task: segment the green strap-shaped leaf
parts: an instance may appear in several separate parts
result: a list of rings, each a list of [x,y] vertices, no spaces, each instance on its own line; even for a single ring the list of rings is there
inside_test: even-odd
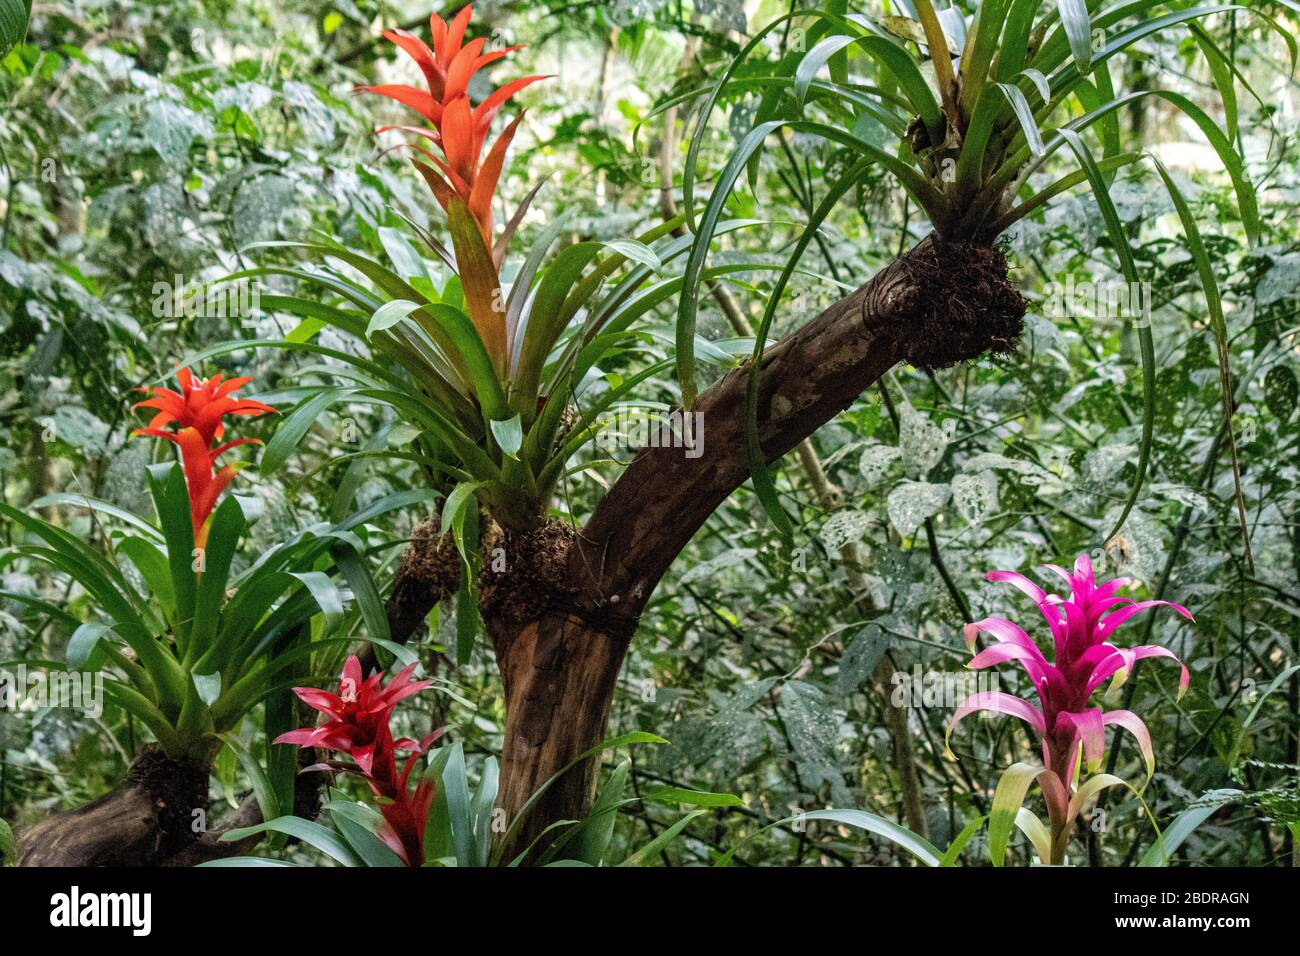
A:
[[[584,752],[564,766],[532,793],[518,811],[508,827],[493,855],[492,861],[494,865],[500,862],[501,853],[506,846],[510,845],[512,837],[544,795],[557,780],[583,761],[599,753],[620,747],[646,743],[657,744],[665,744],[669,741],[650,732],[632,732],[607,739]]]
[[[1072,822],[1078,815],[1102,790],[1115,786],[1124,786],[1137,795],[1137,791],[1124,779],[1112,774],[1101,773],[1089,777],[1075,792],[1070,799],[1067,816],[1067,822]]]
[[[667,846],[696,818],[708,811],[702,810],[697,810],[689,813],[678,820],[648,843],[634,852],[618,865],[625,867],[640,865],[660,852]]]
[[[352,392],[348,389],[328,388],[318,392],[299,404],[291,413],[282,420],[264,450],[260,460],[259,469],[263,476],[273,475],[280,468],[301,442],[318,417],[327,409],[350,396]]]
[[[508,457],[517,458],[523,442],[523,433],[520,415],[517,413],[508,419],[504,420],[492,419],[489,424],[492,434],[502,452]]]
[[[355,867],[363,865],[356,853],[334,832],[320,824],[292,816],[281,816],[257,825],[227,831],[220,838],[222,842],[234,842],[260,833],[273,832],[283,833],[296,838],[322,852],[344,866]]]
[[[491,855],[495,806],[499,783],[499,767],[496,757],[488,757],[484,762],[480,776],[480,780],[472,801],[472,811],[476,853],[475,866],[487,867]]]
[[[1081,75],[1089,72],[1092,59],[1091,25],[1086,3],[1082,0],[1056,0],[1063,27],[1066,34],[1071,52]]]
[[[763,351],[780,299],[797,264],[823,222],[847,191],[852,188],[874,164],[874,158],[867,158],[854,164],[834,183],[812,215],[769,294],[766,307],[755,333],[755,338],[749,373],[746,382],[745,423],[746,453],[752,484],[765,512],[785,541],[793,540],[793,527],[781,504],[761,444],[758,428],[758,401],[761,382]]]
[[[931,90],[913,59],[902,46],[883,36],[856,37],[836,35],[820,40],[801,60],[795,74],[794,91],[797,104],[802,107],[816,75],[835,54],[849,46],[855,45],[879,64],[899,85],[935,143],[942,142],[944,125],[941,112]]]
[[[366,626],[367,637],[376,642],[389,640],[390,633],[384,604],[365,561],[352,545],[340,543],[330,550],[352,593]]]
[[[1163,831],[1137,864],[1140,867],[1162,867],[1167,865],[1170,857],[1195,829],[1222,806],[1241,795],[1240,790],[1224,789],[1208,792],[1191,807],[1185,810]]]
[[[749,835],[730,848],[715,861],[714,866],[729,866],[734,855],[743,845],[768,830],[794,822],[803,823],[807,821],[826,820],[854,827],[883,837],[907,850],[928,866],[939,866],[942,860],[939,850],[925,839],[912,831],[875,814],[857,809],[828,809],[799,814],[779,820]]]
[[[1153,160],[1178,213],[1206,300],[1206,305],[1215,339],[1223,404],[1223,419],[1229,442],[1229,449],[1233,468],[1234,488],[1246,562],[1250,574],[1254,575],[1254,565],[1241,478],[1241,469],[1232,417],[1234,399],[1228,349],[1227,328],[1214,269],[1195,220],[1185,199],[1161,161],[1152,154]]]
[[[643,795],[643,799],[666,804],[683,804],[691,806],[714,807],[732,807],[745,806],[743,801],[733,793],[699,791],[673,786],[663,786],[646,791]]]
[[[1155,354],[1149,318],[1140,316],[1134,324],[1137,332],[1142,365],[1143,405],[1142,433],[1133,485],[1118,518],[1107,535],[1106,541],[1115,536],[1122,529],[1140,494],[1149,464],[1154,431],[1155,403]],[[1122,275],[1131,288],[1141,287],[1127,234],[1109,194],[1105,177],[1079,133],[1071,129],[1063,129],[1058,133],[1071,147],[1086,174],[1118,258]]]
[[[131,512],[103,500],[76,493],[54,493],[42,497],[30,503],[29,508],[33,510],[45,508],[54,505],[62,505],[88,509],[94,512],[116,518],[154,540],[159,542],[163,540],[160,532],[155,526]]]
[[[480,629],[477,584],[480,569],[479,548],[479,512],[476,499],[472,497],[465,507],[459,509],[452,527],[453,537],[462,560],[462,564],[456,609],[457,662],[459,666],[465,666],[470,660],[474,641]]]
[[[132,536],[119,540],[114,548],[118,554],[127,558],[140,573],[149,589],[157,600],[164,614],[170,621],[175,615],[175,593],[166,555],[154,544],[142,538]]]
[[[327,574],[317,571],[293,572],[292,576],[301,581],[324,616],[327,633],[337,626],[344,616],[344,606],[339,590]]]
[[[553,855],[560,850],[573,861],[595,866],[602,865],[611,839],[619,810],[626,802],[624,796],[631,769],[631,758],[624,758],[612,771],[601,786],[587,815],[578,826],[568,831],[549,851]]]
[[[185,657],[186,664],[208,658],[208,663],[224,660],[223,648],[214,646],[233,558],[246,526],[243,511],[236,497],[228,496],[216,510],[203,552],[203,570],[198,579],[195,607],[195,616]],[[202,674],[211,673],[211,668],[200,666],[195,671]]]
[[[244,742],[235,734],[221,734],[221,739],[235,755],[249,780],[260,811],[264,819],[274,819],[280,816],[280,805],[274,789],[265,771]]]
[[[942,868],[955,866],[962,852],[986,821],[988,816],[981,815],[973,818],[952,841],[944,852],[939,864]]]
[[[1001,867],[1004,863],[1006,852],[1016,819],[1030,785],[1038,775],[1045,772],[1042,766],[1021,762],[1008,767],[999,780],[989,814],[988,845],[990,859],[994,867]]]
[[[86,665],[95,647],[104,636],[113,632],[112,625],[101,622],[88,622],[78,626],[69,639],[65,656],[69,670],[82,670]]]
[[[774,19],[754,35],[735,58],[729,61],[701,103],[696,128],[689,144],[683,171],[683,203],[687,226],[690,232],[697,232],[694,190],[699,153],[708,134],[708,120],[724,91],[738,69],[772,32],[800,17],[820,18],[825,15],[821,11],[805,9],[792,10]]]
[[[512,408],[531,419],[535,412],[543,367],[552,349],[563,331],[566,319],[564,303],[585,269],[600,253],[601,243],[588,241],[566,247],[547,265],[537,286],[531,304],[515,333],[519,357],[512,374],[510,400]]]
[[[1049,830],[1036,814],[1025,807],[1021,806],[1016,813],[1015,826],[1029,838],[1041,862],[1046,865],[1050,865],[1052,856],[1051,838]]]
[[[1040,156],[1047,152],[1044,143],[1032,110],[1023,92],[1016,86],[1006,83],[997,83],[998,87],[1002,90],[1012,108],[1014,114],[1026,136],[1032,155]]]
[[[451,743],[450,752],[440,778],[441,788],[445,793],[450,820],[455,856],[461,865],[473,865],[475,859],[473,823],[471,812],[470,793],[462,743],[458,741]]]

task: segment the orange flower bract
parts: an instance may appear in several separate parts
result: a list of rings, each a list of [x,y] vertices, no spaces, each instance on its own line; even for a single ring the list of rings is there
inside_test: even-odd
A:
[[[388,97],[420,113],[433,127],[385,126],[376,132],[399,130],[422,136],[442,153],[441,159],[427,148],[411,145],[438,168],[415,162],[444,211],[456,197],[468,206],[488,248],[492,249],[492,222],[491,201],[504,165],[505,155],[523,114],[514,119],[483,157],[490,125],[499,110],[515,94],[545,76],[537,75],[516,79],[495,90],[476,106],[471,105],[467,91],[471,77],[479,70],[520,48],[516,46],[484,53],[485,37],[463,42],[473,9],[467,4],[448,24],[435,13],[430,17],[432,48],[408,30],[385,31],[384,36],[405,52],[420,67],[429,89],[399,84],[360,86],[356,90]]]

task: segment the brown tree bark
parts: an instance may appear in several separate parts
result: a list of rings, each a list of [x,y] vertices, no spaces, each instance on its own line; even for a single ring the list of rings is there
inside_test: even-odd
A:
[[[498,802],[512,822],[534,791],[587,750],[602,742],[617,679],[627,647],[627,637],[607,634],[575,613],[554,609],[527,623],[514,637],[498,662],[506,697],[506,720],[502,764],[510,770],[501,775]],[[557,779],[540,798],[517,829],[503,859],[506,863],[529,848],[546,827],[557,820],[579,819],[589,804],[594,790],[597,761],[589,759]]]
[[[199,839],[193,825],[196,809],[206,814],[208,807],[208,768],[176,763],[153,749],[145,749],[134,762],[123,782],[111,792],[75,810],[55,815],[23,831],[18,842],[18,863],[23,866],[149,866],[161,864]]]
[[[151,745],[140,752],[117,787],[105,795],[78,808],[57,813],[19,833],[17,863],[21,866],[99,867],[128,866],[183,867],[246,853],[263,838],[258,834],[240,841],[222,842],[223,833],[263,822],[257,800],[250,794],[236,809],[222,816],[219,827],[210,827],[208,789],[210,766],[176,762]],[[316,772],[300,774],[295,782],[293,814],[312,819],[320,810],[320,787],[325,775]],[[299,766],[305,768],[316,761],[314,750],[299,751]]]

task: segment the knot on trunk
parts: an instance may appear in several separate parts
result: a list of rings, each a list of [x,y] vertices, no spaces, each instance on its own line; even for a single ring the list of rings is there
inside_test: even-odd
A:
[[[976,358],[987,352],[1002,354],[1013,352],[1022,330],[1026,302],[1008,280],[1006,259],[1002,248],[980,243],[945,240],[932,236],[894,263],[900,283],[893,288],[900,294],[891,329],[899,344],[902,356],[915,367],[932,369],[943,368]]]
[[[570,554],[579,534],[570,524],[554,519],[549,519],[538,527],[523,531],[497,529],[485,538],[486,551],[480,582],[480,606],[487,629],[492,636],[498,657],[503,657],[511,639],[524,625],[541,617],[549,610],[572,606],[575,589],[568,570]]]
[[[451,534],[441,535],[440,515],[436,514],[418,522],[413,529],[411,541],[405,550],[395,577],[387,608],[393,640],[404,642],[422,625],[430,608],[456,593],[460,583],[461,561]]]
[[[174,760],[151,745],[142,750],[128,771],[124,786],[136,788],[146,794],[152,802],[162,836],[161,855],[170,855],[196,838],[199,833],[193,829],[194,810],[208,811],[209,767]]]

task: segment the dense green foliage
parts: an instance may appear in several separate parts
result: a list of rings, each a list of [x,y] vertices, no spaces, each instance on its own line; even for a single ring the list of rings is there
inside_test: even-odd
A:
[[[1190,692],[1176,700],[1174,671],[1142,665],[1119,693],[1155,738],[1156,774],[1141,799],[1115,789],[1077,844],[1094,864],[1134,864],[1155,840],[1147,809],[1163,827],[1190,807],[1213,806],[1176,858],[1211,865],[1290,865],[1300,827],[1300,438],[1297,377],[1300,373],[1300,102],[1285,34],[1300,26],[1293,3],[1223,10],[1187,29],[1147,37],[1108,66],[1114,93],[1170,89],[1210,117],[1258,195],[1258,227],[1202,127],[1166,98],[1136,97],[1079,136],[1103,163],[1113,220],[1080,175],[1003,234],[1013,282],[1031,303],[1018,351],[930,373],[899,366],[812,439],[824,476],[793,453],[768,474],[766,502],[747,485],[731,497],[680,557],[645,611],[621,677],[608,732],[666,738],[616,750],[603,775],[628,801],[591,861],[713,863],[729,850],[746,865],[911,863],[908,850],[865,833],[852,808],[901,822],[902,798],[884,711],[895,704],[869,678],[886,653],[917,700],[908,710],[930,843],[942,850],[988,810],[1000,770],[1032,753],[1014,720],[968,721],[945,756],[944,725],[964,693],[939,679],[964,675],[963,623],[1007,611],[1012,598],[982,575],[1090,555],[1101,572],[1132,577],[1134,594],[1186,604],[1196,626],[1168,614],[1139,619],[1128,642],[1168,646],[1191,668]],[[445,233],[445,218],[405,158],[371,130],[410,119],[391,104],[349,96],[354,84],[412,79],[377,28],[426,23],[423,3],[185,0],[156,4],[74,0],[37,9],[25,37],[0,63],[0,563],[0,661],[62,661],[77,630],[97,615],[96,597],[32,553],[19,515],[40,515],[106,555],[113,518],[74,505],[84,495],[153,520],[146,464],[172,461],[172,449],[130,440],[132,388],[167,381],[177,365],[256,377],[256,396],[284,413],[239,424],[269,442],[242,473],[236,493],[257,503],[230,579],[278,545],[347,531],[347,556],[363,556],[378,593],[385,594],[414,523],[467,476],[424,446],[421,421],[375,396],[341,391],[364,346],[302,313],[321,288],[293,271],[319,267],[278,242],[328,241],[409,274],[438,264],[416,252],[418,230]],[[621,399],[635,375],[638,407],[663,411],[680,401],[679,368],[707,383],[755,349],[723,305],[729,297],[770,342],[804,323],[931,231],[926,213],[882,166],[857,170],[853,146],[800,125],[770,131],[726,194],[684,338],[678,292],[689,246],[658,227],[688,205],[695,220],[746,133],[797,102],[764,96],[772,78],[814,46],[810,19],[785,22],[745,59],[703,124],[693,111],[752,36],[788,10],[773,2],[496,3],[476,9],[476,29],[525,45],[510,72],[557,74],[532,89],[499,191],[502,222],[543,177],[503,276],[539,241],[586,242],[627,255],[666,289],[588,373],[598,403]],[[0,815],[18,828],[105,793],[153,732],[112,699],[95,720],[72,711],[0,712]],[[505,701],[481,623],[446,603],[411,648],[438,684],[400,711],[412,737],[444,724],[457,749],[440,748],[467,796],[496,773]],[[317,685],[336,680],[345,640],[384,637],[362,579],[319,548],[299,570],[335,575],[341,607],[307,606],[310,638],[332,642],[312,663]],[[535,455],[555,516],[582,522],[632,453],[581,442]],[[298,726],[254,701],[209,730],[248,742],[226,744],[215,758],[214,813],[258,786],[271,729]],[[249,318],[176,312],[176,289],[261,267],[262,310]],[[1128,281],[1124,248],[1145,283],[1150,322],[1062,306],[1061,288]],[[808,123],[844,126],[845,107],[806,77],[798,105]],[[876,60],[836,47],[822,76],[877,82]],[[1042,189],[1079,169],[1079,157],[1060,149],[1030,182]],[[849,131],[893,155],[898,132],[864,121]],[[1110,770],[1141,781],[1140,755],[1116,739]],[[1006,149],[1029,136],[1008,93]],[[963,863],[988,861],[984,835],[958,842]],[[1071,117],[1086,114],[1092,89],[1058,105]],[[1204,256],[1222,299],[1222,326],[1200,267]],[[311,839],[279,855],[316,863]],[[250,344],[313,341],[319,353]],[[1149,345],[1153,392],[1144,397],[1142,352]],[[818,209],[852,168],[843,200]],[[358,807],[336,791],[334,822]],[[800,241],[807,249],[787,277],[780,271]],[[1026,863],[1031,848],[1017,835],[1010,858]]]

